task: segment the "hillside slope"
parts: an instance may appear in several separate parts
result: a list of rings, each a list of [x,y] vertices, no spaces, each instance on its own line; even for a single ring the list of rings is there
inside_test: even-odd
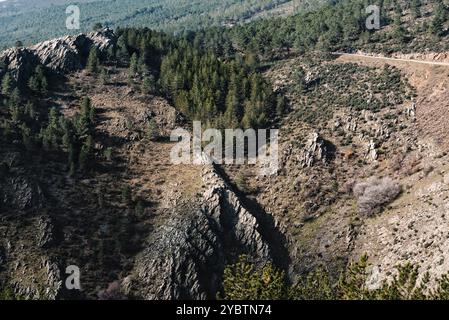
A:
[[[178,33],[188,30],[196,30],[210,26],[229,26],[255,18],[260,15],[264,17],[275,16],[290,14],[303,9],[318,5],[325,1],[289,0],[249,0],[245,1],[227,0],[223,1],[187,0],[177,1],[157,0],[90,0],[77,2],[80,9],[80,30],[67,30],[65,26],[67,17],[66,7],[73,2],[66,0],[37,2],[21,0],[17,1],[5,1],[0,12],[0,48],[13,45],[18,39],[27,45],[70,33],[74,34],[88,31],[98,22],[113,28],[130,26],[139,27],[144,27]]]
[[[286,273],[285,283],[295,284],[323,266],[332,286],[352,263],[367,254],[370,267],[357,282],[359,287],[375,288],[389,283],[399,264],[422,268],[417,273],[419,281],[428,271],[434,278],[449,273],[447,210],[449,145],[447,135],[449,68],[447,58],[447,33],[435,34],[410,22],[411,12],[405,3],[396,27],[389,22],[366,43],[360,30],[340,43],[354,25],[347,25],[331,47],[318,33],[327,28],[320,23],[312,34],[308,29],[322,13],[347,16],[347,5],[358,9],[362,2],[355,0],[307,14],[253,23],[232,29],[212,28],[184,38],[140,28],[108,29],[51,40],[28,48],[12,48],[0,53],[1,100],[0,106],[0,291],[10,288],[15,295],[29,299],[120,299],[212,299],[224,291],[224,269],[243,254],[257,267],[272,264]],[[206,128],[279,128],[279,170],[273,175],[259,175],[260,165],[172,165],[170,134],[177,126],[190,131],[192,120],[202,120]],[[70,292],[64,288],[65,268],[71,264],[81,267],[83,290]],[[419,7],[426,13],[419,21],[429,23],[436,17],[435,1],[429,0]],[[403,25],[412,37],[389,37]],[[347,49],[354,54],[328,53],[329,49]],[[292,37],[286,42],[278,42],[287,30]],[[409,43],[420,52],[401,51]],[[300,17],[309,17],[305,24],[295,24]],[[368,298],[360,293],[349,299]],[[440,40],[426,44],[428,38]]]

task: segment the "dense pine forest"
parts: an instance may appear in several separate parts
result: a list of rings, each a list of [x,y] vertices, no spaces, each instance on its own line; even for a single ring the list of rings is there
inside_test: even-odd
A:
[[[66,6],[74,4],[68,0],[50,1],[32,1],[22,0],[17,2],[3,3],[0,12],[0,47],[11,46],[17,41],[27,44],[34,43],[70,33],[87,32],[96,21],[113,28],[129,26],[134,27],[146,27],[171,33],[182,33],[186,31],[197,30],[210,26],[232,26],[256,18],[259,13],[263,13],[265,17],[283,15],[320,5],[324,0],[317,1],[303,0],[253,0],[245,1],[227,0],[223,1],[187,0],[118,0],[106,1],[102,0],[90,1],[78,1],[74,3],[80,7],[80,30],[66,30],[66,23],[67,15]]]
[[[212,47],[222,46],[219,50],[226,50],[230,42],[237,51],[256,53],[263,57],[272,58],[281,52],[287,52],[292,49],[301,54],[311,50],[324,51],[351,51],[359,49],[386,54],[399,51],[404,52],[419,52],[425,49],[435,51],[447,50],[447,42],[442,40],[447,38],[448,34],[447,30],[449,14],[448,5],[443,1],[424,1],[420,0],[408,1],[386,0],[350,0],[324,6],[317,10],[312,11],[285,18],[262,20],[239,27],[227,30],[219,30],[209,29],[203,32],[207,46]],[[364,10],[370,5],[377,5],[380,9],[380,30],[368,30],[366,26],[367,19],[372,12],[368,13]]]

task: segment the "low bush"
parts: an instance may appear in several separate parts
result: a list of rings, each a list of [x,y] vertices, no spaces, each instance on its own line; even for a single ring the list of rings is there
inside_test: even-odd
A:
[[[390,178],[389,177],[381,178],[372,177],[366,181],[355,184],[353,188],[354,196],[357,198],[359,215],[367,216],[371,216],[377,213],[386,205],[390,203],[398,197],[402,190],[401,186]]]

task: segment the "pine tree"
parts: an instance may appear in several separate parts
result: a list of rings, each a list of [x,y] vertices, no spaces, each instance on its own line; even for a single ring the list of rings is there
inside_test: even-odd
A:
[[[149,70],[148,66],[146,64],[145,59],[143,55],[141,55],[138,60],[138,64],[137,68],[139,73],[143,75],[144,75],[148,74]]]
[[[48,88],[48,84],[47,79],[45,75],[45,71],[43,66],[42,65],[38,65],[35,70],[33,75],[29,78],[28,82],[28,86],[31,90],[35,92],[39,92],[44,95],[47,93]]]
[[[138,60],[137,55],[135,52],[131,57],[130,61],[129,74],[130,76],[134,77],[138,72]]]
[[[411,10],[413,18],[420,18],[421,16],[421,0],[412,0],[411,3]]]
[[[81,148],[78,161],[79,163],[79,167],[81,171],[86,172],[91,166],[91,162],[93,154],[93,151],[94,145],[92,136],[89,135],[86,139]]]
[[[33,148],[33,138],[31,133],[31,129],[24,123],[22,123],[20,127],[20,129],[22,137],[22,142],[26,150],[31,151]]]
[[[116,60],[117,54],[116,50],[116,46],[110,46],[107,51],[107,59],[110,61],[112,61]]]
[[[44,95],[48,94],[47,93],[48,87],[47,79],[45,76],[41,79],[40,88],[40,93]]]
[[[287,298],[288,290],[285,284],[284,273],[278,270],[270,263],[261,268],[257,268],[249,262],[247,256],[241,256],[235,264],[229,266],[225,268],[223,279],[224,299],[231,300],[279,300]]]
[[[89,55],[87,61],[87,67],[88,71],[94,74],[96,74],[98,71],[99,63],[98,52],[96,47],[94,46],[92,46],[90,50]]]
[[[13,85],[11,77],[9,73],[6,73],[2,80],[1,91],[2,94],[4,95],[8,95],[11,93],[13,86]]]
[[[34,104],[30,101],[28,101],[25,106],[25,113],[31,121],[36,119],[36,112]]]
[[[447,10],[444,4],[440,2],[439,2],[435,10],[434,17],[430,25],[430,32],[435,35],[440,36],[442,35],[444,22],[446,21],[447,17]]]
[[[82,120],[86,126],[88,126],[94,123],[95,119],[96,112],[94,107],[92,105],[90,98],[86,97],[84,97],[82,101],[81,107],[81,111],[82,115],[81,116]]]
[[[33,91],[35,92],[39,91],[39,83],[36,77],[35,76],[31,76],[29,79],[28,84],[29,88]]]
[[[295,71],[293,75],[293,79],[295,83],[295,87],[298,92],[301,93],[306,89],[305,73],[304,69],[300,67]]]
[[[148,125],[146,133],[146,138],[151,141],[158,139],[159,135],[159,129],[157,124],[153,117],[149,122]]]
[[[226,106],[225,116],[228,122],[229,127],[232,128],[237,126],[242,118],[244,112],[241,104],[240,103],[241,98],[239,96],[239,90],[232,88],[231,88],[228,93],[226,99]]]
[[[276,113],[278,117],[283,117],[286,111],[287,105],[286,100],[284,96],[278,96],[276,106]]]
[[[95,31],[101,31],[99,30],[103,29],[103,25],[99,22],[98,22],[94,24],[93,29]]]
[[[100,83],[104,85],[108,83],[109,81],[109,74],[107,69],[103,67],[102,67],[100,72],[99,79]]]
[[[10,96],[9,103],[10,108],[17,107],[19,107],[21,99],[21,95],[19,89],[17,88],[15,88],[12,92]]]
[[[10,106],[10,111],[11,119],[12,121],[17,123],[21,121],[22,115],[21,109],[17,105],[15,105]]]
[[[142,82],[141,89],[142,93],[145,94],[150,94],[154,92],[155,90],[155,80],[153,75],[148,75],[150,76],[145,76]]]

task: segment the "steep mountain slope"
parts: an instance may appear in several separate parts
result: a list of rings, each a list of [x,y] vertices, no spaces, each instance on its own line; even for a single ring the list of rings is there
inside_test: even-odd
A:
[[[367,253],[372,264],[367,285],[374,288],[395,274],[396,264],[409,263],[421,267],[420,278],[428,271],[434,276],[447,273],[447,206],[448,188],[447,93],[449,69],[446,60],[447,33],[431,34],[416,28],[409,43],[423,52],[411,54],[400,52],[405,43],[385,51],[402,38],[391,38],[389,25],[373,34],[373,43],[364,43],[361,34],[329,48],[322,37],[316,43],[295,17],[258,23],[225,31],[215,28],[182,39],[144,29],[104,30],[52,40],[27,48],[13,48],[0,53],[2,85],[0,116],[0,289],[9,288],[24,298],[62,298],[213,299],[221,290],[224,267],[245,253],[255,265],[265,265],[270,261],[287,272],[287,282],[293,283],[323,265],[334,280],[349,264]],[[259,176],[259,165],[172,165],[169,155],[174,143],[168,141],[170,133],[176,126],[190,130],[194,118],[219,128],[261,126],[280,128],[278,173],[270,176]],[[289,28],[293,20],[298,29],[290,30],[299,50],[290,50],[289,43],[263,40],[273,27]],[[71,264],[81,267],[82,291],[65,290],[65,268]],[[421,6],[428,21],[434,18],[434,0]],[[329,49],[360,49],[357,54],[328,54]],[[346,14],[343,7],[329,6],[318,12]],[[361,1],[349,1],[343,5],[359,8]],[[442,41],[426,48],[428,37]],[[401,16],[408,27],[409,6]],[[305,25],[312,25],[319,13],[314,12]],[[333,40],[344,39],[347,29]]]
[[[417,90],[416,105],[416,117],[413,127],[416,144],[403,161],[398,173],[406,190],[403,196],[393,203],[389,209],[382,215],[366,222],[355,242],[354,256],[368,253],[371,257],[375,267],[373,285],[377,285],[390,273],[394,270],[394,265],[398,263],[413,263],[422,265],[422,272],[428,272],[439,275],[446,273],[448,268],[445,249],[447,238],[446,218],[447,204],[447,152],[449,151],[447,141],[447,126],[443,123],[448,111],[447,100],[447,77],[449,73],[449,66],[438,65],[438,59],[434,65],[411,62],[376,59],[368,57],[344,56],[339,60],[381,66],[386,62],[396,66],[404,72]]]
[[[362,255],[367,254],[373,266],[370,286],[377,287],[396,272],[396,265],[409,263],[422,266],[420,274],[442,275],[448,272],[447,259],[444,249],[447,237],[446,219],[447,181],[447,151],[446,126],[442,124],[447,117],[446,94],[448,66],[440,65],[438,61],[418,62],[349,55],[343,55],[334,59],[317,61],[315,57],[307,59],[297,58],[280,62],[266,73],[277,90],[286,92],[292,105],[292,112],[283,120],[280,152],[283,165],[279,176],[264,180],[256,177],[249,168],[245,170],[253,194],[267,211],[274,215],[289,240],[289,249],[292,259],[290,273],[293,278],[324,264],[331,272],[341,269],[350,261],[358,261]],[[361,200],[355,191],[359,183],[372,181],[374,177],[390,177],[404,190],[397,200],[382,209],[382,213],[367,214],[361,211]],[[395,77],[376,76],[370,72],[382,74],[387,70],[400,76],[405,82],[395,89]],[[299,67],[307,79],[298,90],[295,75]],[[373,202],[382,195],[373,190]],[[332,83],[326,80],[327,71],[332,75]]]
[[[162,97],[141,93],[128,83],[127,68],[106,66],[111,78],[105,84],[85,70],[77,70],[79,65],[73,62],[83,61],[81,48],[62,51],[52,59],[45,59],[45,50],[70,40],[65,38],[38,45],[35,49],[16,50],[6,54],[14,63],[9,63],[8,70],[11,74],[22,75],[28,66],[18,53],[25,50],[51,70],[54,65],[58,84],[51,87],[43,99],[37,99],[38,111],[43,112],[51,103],[61,115],[58,121],[63,124],[65,119],[77,119],[81,99],[87,95],[95,108],[93,152],[96,160],[95,168],[84,173],[68,171],[64,156],[55,150],[42,150],[36,145],[32,153],[28,152],[20,141],[14,140],[8,145],[8,136],[3,125],[0,155],[2,166],[0,190],[1,208],[0,279],[1,287],[12,289],[16,295],[29,299],[82,298],[113,298],[124,297],[161,299],[168,298],[199,299],[214,298],[221,287],[221,277],[226,264],[244,253],[260,264],[272,259],[272,253],[283,249],[277,247],[280,237],[274,244],[267,241],[278,231],[269,225],[261,225],[261,213],[253,214],[240,199],[221,172],[210,166],[179,165],[174,167],[170,161],[170,151],[174,144],[166,141],[172,129],[186,124],[183,116]],[[65,269],[72,264],[80,267],[83,289],[74,293],[65,289]],[[115,44],[114,34],[109,30],[104,30],[86,37],[92,41],[82,43],[101,52],[107,48],[104,43]],[[150,123],[155,123],[160,139],[148,139],[147,132]],[[119,282],[118,289],[112,292],[110,287]],[[7,118],[7,111],[2,109],[2,117]],[[66,65],[72,66],[71,71],[64,69]],[[52,110],[48,122],[52,123]],[[98,37],[106,41],[97,42]]]

